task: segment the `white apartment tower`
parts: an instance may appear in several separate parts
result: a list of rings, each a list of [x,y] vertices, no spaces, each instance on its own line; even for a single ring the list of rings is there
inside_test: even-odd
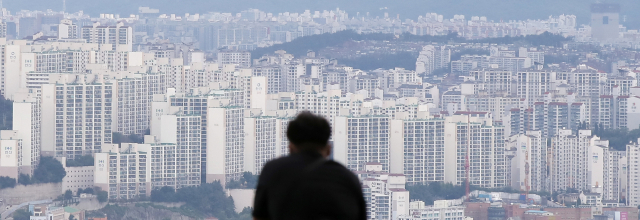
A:
[[[551,90],[552,80],[555,80],[557,74],[553,71],[539,68],[541,66],[536,66],[536,68],[517,72],[515,78],[516,96],[526,100],[526,106],[532,106],[536,102],[540,101],[543,95],[547,92]]]
[[[74,39],[78,38],[78,29],[77,25],[74,25],[71,20],[65,19],[63,19],[58,26],[58,38],[61,39]]]
[[[97,43],[101,45],[110,44],[112,50],[125,51],[132,51],[133,41],[132,43],[133,35],[133,31],[132,27],[123,25],[125,23],[120,22],[115,26],[106,26],[102,25],[101,26],[99,22],[95,22],[92,26],[86,26],[82,27],[82,39],[84,39],[89,43]]]
[[[282,82],[283,82],[283,72],[281,66],[277,65],[266,65],[262,66],[256,66],[252,68],[252,76],[262,76],[266,77],[268,81],[267,84],[267,94],[276,94],[279,92],[285,92]]]
[[[35,96],[35,94],[29,94],[19,93],[14,96],[13,113],[13,130],[18,131],[18,136],[22,141],[22,148],[20,151],[22,159],[21,169],[21,173],[25,173],[30,174],[38,164],[41,153],[41,130],[42,122],[41,116],[42,110],[40,100],[40,98]]]
[[[362,170],[356,172],[362,183],[363,191],[366,203],[367,203],[366,209],[369,219],[398,219],[399,216],[404,216],[409,214],[409,206],[410,198],[409,191],[405,190],[406,179],[404,175],[395,173],[390,173],[383,171],[383,167],[380,163],[370,162],[365,165]]]
[[[200,156],[198,150],[199,142],[190,143],[190,140],[196,139],[199,131],[197,124],[200,117],[174,115],[166,120],[167,124],[173,125],[162,131],[170,137],[162,137],[178,143],[163,143],[154,136],[146,135],[144,144],[124,143],[119,147],[113,143],[104,147],[103,152],[95,154],[95,162],[94,185],[108,192],[110,199],[133,199],[143,195],[150,196],[151,190],[167,186],[177,189],[184,187],[197,186],[201,184],[200,177]]]
[[[595,40],[603,42],[609,42],[615,40],[619,37],[620,28],[619,27],[620,20],[619,15],[621,8],[619,4],[611,3],[592,3],[591,6],[591,19],[592,35],[591,37]]]
[[[117,106],[117,110],[116,123],[117,127],[116,132],[120,132],[124,135],[136,134],[143,135],[149,127],[149,121],[150,97],[146,82],[142,78],[142,74],[135,74],[134,77],[128,78],[129,77],[116,80]]]
[[[259,174],[266,163],[271,160],[284,155],[288,154],[288,145],[282,145],[287,142],[286,137],[286,126],[283,130],[283,120],[284,119],[272,116],[264,116],[260,114],[244,118],[244,132],[245,136],[244,143],[244,170],[255,174]]]
[[[455,161],[455,170],[456,176],[455,181],[448,181],[459,185],[464,184],[467,178],[465,166],[467,155],[469,162],[469,181],[471,185],[489,188],[495,188],[507,186],[508,182],[507,177],[507,162],[505,152],[505,131],[504,127],[492,124],[491,120],[473,117],[473,113],[471,112],[466,115],[455,115],[451,118],[452,122],[445,125],[445,131],[452,135],[445,136],[445,145],[450,146],[456,146],[455,160],[449,160],[447,157],[447,163],[451,163]]]
[[[475,81],[480,83],[479,87],[480,90],[484,90],[488,93],[503,92],[511,92],[512,86],[512,72],[506,69],[498,68],[498,65],[492,65],[491,68],[487,68],[477,69],[470,71],[470,75]]]
[[[72,159],[79,156],[101,152],[102,145],[112,143],[112,127],[114,111],[114,84],[101,82],[95,78],[91,79],[91,75],[69,75],[66,79],[54,83],[42,85],[42,109],[47,109],[51,111],[42,111],[42,150],[43,154]]]
[[[390,118],[387,116],[364,115],[360,116],[342,116],[336,117],[333,127],[333,159],[343,164],[350,170],[364,170],[365,166],[367,162],[377,162],[382,164],[382,170],[389,173],[390,141],[389,143],[390,126],[389,128]]]
[[[202,120],[200,115],[187,115],[180,113],[176,114],[166,115],[161,116],[161,135],[154,140],[148,139],[152,136],[145,136],[145,143],[152,143],[152,150],[156,145],[160,151],[164,149],[165,152],[161,153],[154,151],[154,154],[158,153],[161,156],[154,156],[152,160],[153,165],[158,162],[161,162],[167,166],[172,166],[171,169],[163,169],[166,170],[175,170],[176,172],[159,173],[159,171],[152,176],[153,187],[171,186],[175,189],[187,186],[196,186],[200,184],[202,171],[201,154],[202,156],[201,144]],[[159,183],[163,181],[163,177],[176,177],[169,182]],[[167,161],[158,161],[158,158],[163,158]]]
[[[611,187],[605,178],[605,174],[611,172],[612,167],[610,167],[606,157],[609,153],[608,141],[602,141],[596,136],[593,137],[590,130],[580,130],[574,135],[572,130],[561,130],[552,138],[550,150],[551,152],[550,171],[550,191],[564,190],[568,188],[572,188],[580,190],[588,190],[592,191],[595,187],[597,190],[608,189]],[[605,197],[609,196],[605,190]]]
[[[13,178],[17,180],[19,176],[20,172],[20,166],[22,163],[21,151],[22,147],[22,140],[17,138],[17,131],[9,130],[0,130],[0,172],[3,176],[7,176]]]
[[[237,106],[232,106],[227,104],[217,107],[209,106],[207,114],[207,140],[206,144],[207,148],[206,155],[206,182],[220,181],[223,185],[230,180],[238,179],[245,170],[244,155],[245,151],[244,148],[244,109]]]
[[[604,151],[605,154],[603,160],[604,164],[603,179],[603,200],[611,200],[620,201],[621,198],[626,197],[626,178],[624,177],[626,169],[626,151],[618,151],[611,149]]]
[[[546,174],[547,162],[546,163],[547,153],[546,139],[542,138],[541,131],[527,131],[526,135],[521,134],[510,136],[507,144],[508,156],[510,159],[510,186],[514,189],[522,191],[546,191],[545,187],[547,182]]]
[[[445,175],[453,175],[446,172],[446,154],[456,153],[454,149],[445,147],[445,119],[432,119],[391,120],[390,146],[391,156],[390,160],[391,166],[390,172],[395,173],[403,173],[407,178],[407,183],[416,183],[443,182],[446,180]]]
[[[250,67],[252,63],[251,60],[251,53],[247,51],[237,51],[227,50],[223,50],[217,53],[217,62],[219,65],[232,64],[236,64],[240,67],[244,67],[246,68]]]
[[[419,74],[431,74],[434,70],[447,67],[451,61],[451,50],[445,46],[438,46],[428,45],[424,46],[416,62],[416,72]]]
[[[636,207],[640,205],[640,143],[640,139],[636,142],[628,144],[626,148],[627,169],[627,192],[626,197],[627,201],[627,205],[632,207]]]
[[[109,199],[132,199],[137,198],[142,195],[150,196],[152,188],[152,159],[151,150],[149,145],[130,144],[126,144],[119,150],[117,145],[109,147],[102,152],[94,154],[95,160],[94,185],[108,192]]]

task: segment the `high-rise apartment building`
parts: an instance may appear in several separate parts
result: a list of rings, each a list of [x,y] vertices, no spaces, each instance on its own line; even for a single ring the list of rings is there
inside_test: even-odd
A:
[[[201,116],[197,115],[187,115],[178,113],[170,115],[163,115],[161,119],[161,136],[156,138],[159,140],[145,140],[145,143],[159,143],[158,149],[152,147],[153,153],[161,156],[152,156],[152,166],[159,165],[172,166],[160,170],[152,171],[152,180],[154,188],[158,188],[164,186],[170,186],[177,189],[186,186],[195,186],[201,184],[202,158],[201,140],[202,124]],[[164,182],[163,177],[175,177],[175,179],[168,182]],[[156,152],[155,150],[164,150],[164,152]],[[144,137],[149,138],[150,136]]]
[[[222,183],[239,178],[245,170],[244,153],[244,109],[238,106],[234,106],[226,103],[217,107],[210,106],[207,110],[207,128],[206,172],[206,182],[220,181]]]
[[[626,174],[627,168],[626,151],[618,151],[611,148],[607,151],[604,151],[604,155],[603,160],[604,164],[603,179],[603,193],[602,191],[603,200],[608,200],[619,201],[623,198],[626,198]]]
[[[228,89],[194,88],[188,93],[177,93],[172,88],[167,91],[166,95],[155,95],[151,107],[150,134],[156,136],[161,136],[161,132],[162,124],[161,120],[163,115],[177,114],[194,115],[201,117],[201,134],[200,138],[201,142],[201,164],[203,175],[206,173],[207,165],[207,160],[208,138],[211,133],[208,132],[208,119],[209,107],[219,106],[223,103],[233,106],[242,106],[242,91],[237,89]]]
[[[612,129],[627,128],[628,124],[628,115],[627,117],[629,95],[623,96],[601,95],[599,98],[599,105],[598,111],[599,113],[596,127],[597,126],[603,129]]]
[[[479,90],[482,90],[488,93],[505,92],[511,92],[513,79],[511,71],[504,69],[498,68],[498,65],[493,65],[489,68],[477,69],[470,71],[470,75],[475,81],[480,83],[479,86]]]
[[[508,185],[507,175],[508,171],[505,151],[506,143],[506,136],[504,127],[492,124],[491,120],[472,117],[478,113],[472,112],[461,112],[460,115],[453,115],[454,122],[445,124],[445,128],[452,136],[445,136],[445,144],[449,146],[452,145],[456,146],[454,161],[456,165],[454,171],[457,177],[452,181],[447,181],[459,185],[464,184],[467,178],[465,164],[468,157],[469,164],[469,183],[472,185],[489,188],[496,188],[503,187]],[[450,157],[446,157],[448,162]]]
[[[18,179],[20,172],[20,167],[22,163],[21,151],[23,147],[22,146],[22,140],[18,138],[17,131],[11,130],[0,130],[0,170],[4,176],[7,176],[11,178]]]
[[[258,109],[252,109],[252,112],[258,113],[252,116],[244,118],[244,132],[245,136],[244,141],[244,170],[255,174],[259,174],[266,163],[271,160],[288,154],[288,142],[286,138],[286,127],[290,119],[274,116],[266,116],[259,112]]]
[[[166,74],[149,72],[149,73],[123,74],[113,81],[115,85],[116,100],[116,112],[114,124],[115,125],[114,132],[118,132],[124,135],[132,135],[130,134],[144,135],[150,129],[151,105],[154,95],[164,94],[167,90],[166,79]]]
[[[79,31],[77,25],[74,25],[71,20],[65,19],[63,19],[58,26],[58,38],[61,39],[77,39],[78,37]]]
[[[445,176],[454,174],[445,172],[448,164],[452,168],[454,167],[446,162],[448,150],[450,156],[455,149],[445,147],[445,119],[415,119],[411,120],[391,120],[390,149],[392,156],[390,159],[391,165],[390,173],[403,173],[406,177],[408,183],[414,183],[445,182]],[[400,162],[395,160],[400,158]],[[399,158],[393,157],[399,155]]]
[[[13,131],[17,132],[13,138],[21,140],[20,159],[20,172],[22,173],[31,174],[38,164],[41,156],[42,120],[42,115],[43,109],[41,103],[40,97],[37,97],[36,94],[30,93],[18,93],[14,96],[13,111]]]
[[[518,107],[521,103],[521,99],[513,96],[508,96],[504,93],[501,94],[492,93],[488,94],[476,95],[470,96],[466,96],[463,104],[467,105],[461,107],[469,111],[480,112],[490,112],[495,121],[507,121],[508,110]]]
[[[448,66],[451,61],[451,50],[445,46],[438,46],[428,45],[423,47],[418,58],[416,62],[416,72],[419,74],[427,74],[427,75],[431,74],[434,70],[444,68],[448,68]]]
[[[134,199],[144,195],[150,196],[151,190],[168,186],[178,189],[184,187],[197,186],[201,184],[200,159],[198,136],[199,132],[199,117],[179,115],[165,116],[167,128],[163,130],[163,134],[167,135],[160,140],[154,136],[145,136],[145,144],[124,143],[120,146],[113,144],[106,145],[102,153],[95,153],[95,160],[94,185],[108,192],[110,199]],[[176,143],[163,143],[163,141],[174,142]]]
[[[333,142],[333,159],[343,164],[350,170],[364,170],[365,166],[367,162],[377,162],[382,164],[382,171],[389,172],[390,144],[389,140],[390,128],[390,119],[388,116],[366,115],[356,116],[337,116],[333,125]]]
[[[541,131],[527,131],[527,134],[520,134],[509,137],[507,145],[508,155],[510,159],[510,186],[514,189],[522,191],[545,191],[547,183],[547,144],[546,139],[542,138]]]
[[[626,178],[627,182],[627,193],[625,194],[628,206],[635,207],[640,206],[640,157],[640,138],[638,141],[633,143],[627,144],[626,149],[626,169],[627,173]]]
[[[117,146],[109,147],[102,152],[94,155],[95,161],[94,184],[102,190],[107,192],[109,199],[130,199],[139,198],[141,195],[150,196],[152,189],[152,151],[150,145],[126,144],[120,148]]]
[[[124,25],[121,21],[114,26],[108,26],[102,25],[98,22],[96,22],[91,26],[86,26],[82,27],[82,39],[84,39],[89,43],[96,43],[101,45],[110,44],[112,50],[123,51],[132,51],[133,41],[133,31],[132,27]]]
[[[556,72],[549,70],[540,68],[540,64],[535,68],[522,71],[518,71],[515,76],[515,93],[516,97],[521,98],[526,100],[526,104],[529,106],[533,105],[533,103],[541,101],[542,96],[547,92],[551,90],[552,82],[556,77]]]
[[[361,170],[356,172],[363,185],[363,191],[366,203],[366,208],[368,219],[396,219],[400,216],[405,216],[409,214],[409,206],[410,198],[409,191],[405,190],[406,179],[404,175],[396,173],[390,173],[383,170],[383,165],[376,162],[369,162],[364,165]]]
[[[284,92],[285,90],[282,83],[283,81],[283,72],[281,66],[277,65],[267,65],[263,66],[255,66],[251,69],[253,70],[252,75],[255,76],[262,76],[266,77],[267,81],[267,94],[276,94],[279,92]]]
[[[114,84],[102,81],[94,75],[73,75],[69,74],[65,79],[49,84],[42,85],[42,109],[50,109],[50,111],[42,111],[42,153],[49,155],[71,159],[79,156],[101,152],[102,145],[112,143],[112,129],[114,110]]]
[[[217,53],[217,63],[220,65],[232,64],[236,64],[240,67],[242,67],[246,68],[251,67],[252,63],[251,57],[251,53],[247,51],[237,51],[227,50],[223,50]]]
[[[522,134],[530,130],[537,130],[542,131],[543,137],[550,137],[554,135],[561,129],[578,129],[583,128],[587,118],[586,107],[581,103],[575,103],[553,102],[548,103],[542,102],[536,102],[534,105],[528,108],[514,108],[509,111],[510,116],[508,116],[510,128],[510,135]]]
[[[606,157],[609,153],[608,141],[602,141],[596,136],[593,137],[590,130],[579,130],[576,134],[571,130],[566,130],[562,129],[551,140],[550,152],[551,156],[549,163],[550,171],[550,191],[566,190],[568,188],[583,190],[595,191],[602,194],[602,188],[606,189],[610,187],[605,179],[605,171],[610,172],[611,167],[608,165]]]
[[[611,41],[617,39],[620,30],[619,27],[620,20],[619,16],[620,10],[620,5],[613,3],[595,3],[591,5],[591,21],[592,33],[591,37],[595,40],[602,41]]]

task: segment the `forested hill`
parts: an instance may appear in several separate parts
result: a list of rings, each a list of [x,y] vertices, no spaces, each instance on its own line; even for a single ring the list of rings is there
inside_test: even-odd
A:
[[[440,36],[418,36],[406,33],[397,37],[391,34],[358,34],[350,30],[333,33],[329,33],[298,38],[290,42],[274,45],[270,47],[260,48],[252,51],[252,58],[255,59],[259,58],[266,54],[271,54],[278,50],[283,50],[297,57],[306,55],[307,51],[318,51],[327,47],[336,47],[342,45],[348,41],[374,40],[422,42],[429,43],[433,42],[444,43],[455,42],[460,43],[464,42],[469,43],[482,43],[515,44],[537,46],[543,45],[552,46],[561,46],[563,42],[571,40],[558,35],[554,35],[547,32],[539,35],[534,35],[514,37],[490,38],[475,40],[468,40],[458,37],[456,33]],[[397,67],[401,67],[412,70],[415,68],[415,61],[418,55],[406,52],[401,53],[363,56],[355,59],[338,59],[338,62],[358,69],[369,70],[380,68],[389,69]]]
[[[94,16],[103,13],[111,13],[125,15],[137,13],[137,7],[146,6],[160,9],[161,13],[173,14],[219,12],[231,12],[236,13],[249,8],[255,8],[263,11],[275,13],[288,11],[293,12],[302,12],[307,9],[314,11],[330,10],[338,8],[345,10],[353,17],[358,11],[362,15],[369,11],[371,17],[382,16],[386,11],[393,17],[400,13],[401,19],[415,19],[419,16],[431,12],[441,14],[449,18],[456,14],[460,14],[468,16],[485,16],[494,21],[506,20],[546,19],[549,15],[572,14],[578,15],[578,22],[584,24],[589,22],[589,4],[597,0],[480,0],[403,0],[399,1],[381,0],[284,0],[236,0],[232,1],[224,0],[66,0],[67,11],[74,12],[81,10]],[[14,12],[21,10],[43,10],[50,9],[58,11],[62,9],[62,0],[57,1],[43,0],[3,0],[3,6]],[[600,2],[620,3],[622,7],[621,18],[627,16],[625,25],[633,29],[640,28],[640,10],[640,3],[636,0],[601,0]]]

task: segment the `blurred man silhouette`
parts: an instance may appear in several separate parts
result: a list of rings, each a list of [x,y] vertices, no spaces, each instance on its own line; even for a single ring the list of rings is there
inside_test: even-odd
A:
[[[290,122],[287,129],[287,136],[290,142],[289,147],[290,155],[268,162],[264,167],[259,178],[255,195],[253,216],[255,220],[343,220],[366,220],[366,206],[359,180],[354,174],[339,163],[326,159],[331,153],[331,147],[328,141],[331,135],[331,127],[326,119],[308,112],[303,112]]]

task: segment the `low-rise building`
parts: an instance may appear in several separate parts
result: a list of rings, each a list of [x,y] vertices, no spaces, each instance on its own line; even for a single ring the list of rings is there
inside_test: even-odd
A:
[[[465,217],[464,213],[465,208],[462,206],[453,206],[443,200],[435,201],[433,206],[426,206],[423,201],[416,201],[410,202],[409,215],[405,216],[399,216],[398,220],[463,220]]]
[[[80,189],[93,188],[94,186],[94,178],[95,166],[84,166],[72,167],[66,166],[66,161],[63,157],[62,162],[66,172],[66,176],[62,179],[62,193],[70,189],[74,194]]]

